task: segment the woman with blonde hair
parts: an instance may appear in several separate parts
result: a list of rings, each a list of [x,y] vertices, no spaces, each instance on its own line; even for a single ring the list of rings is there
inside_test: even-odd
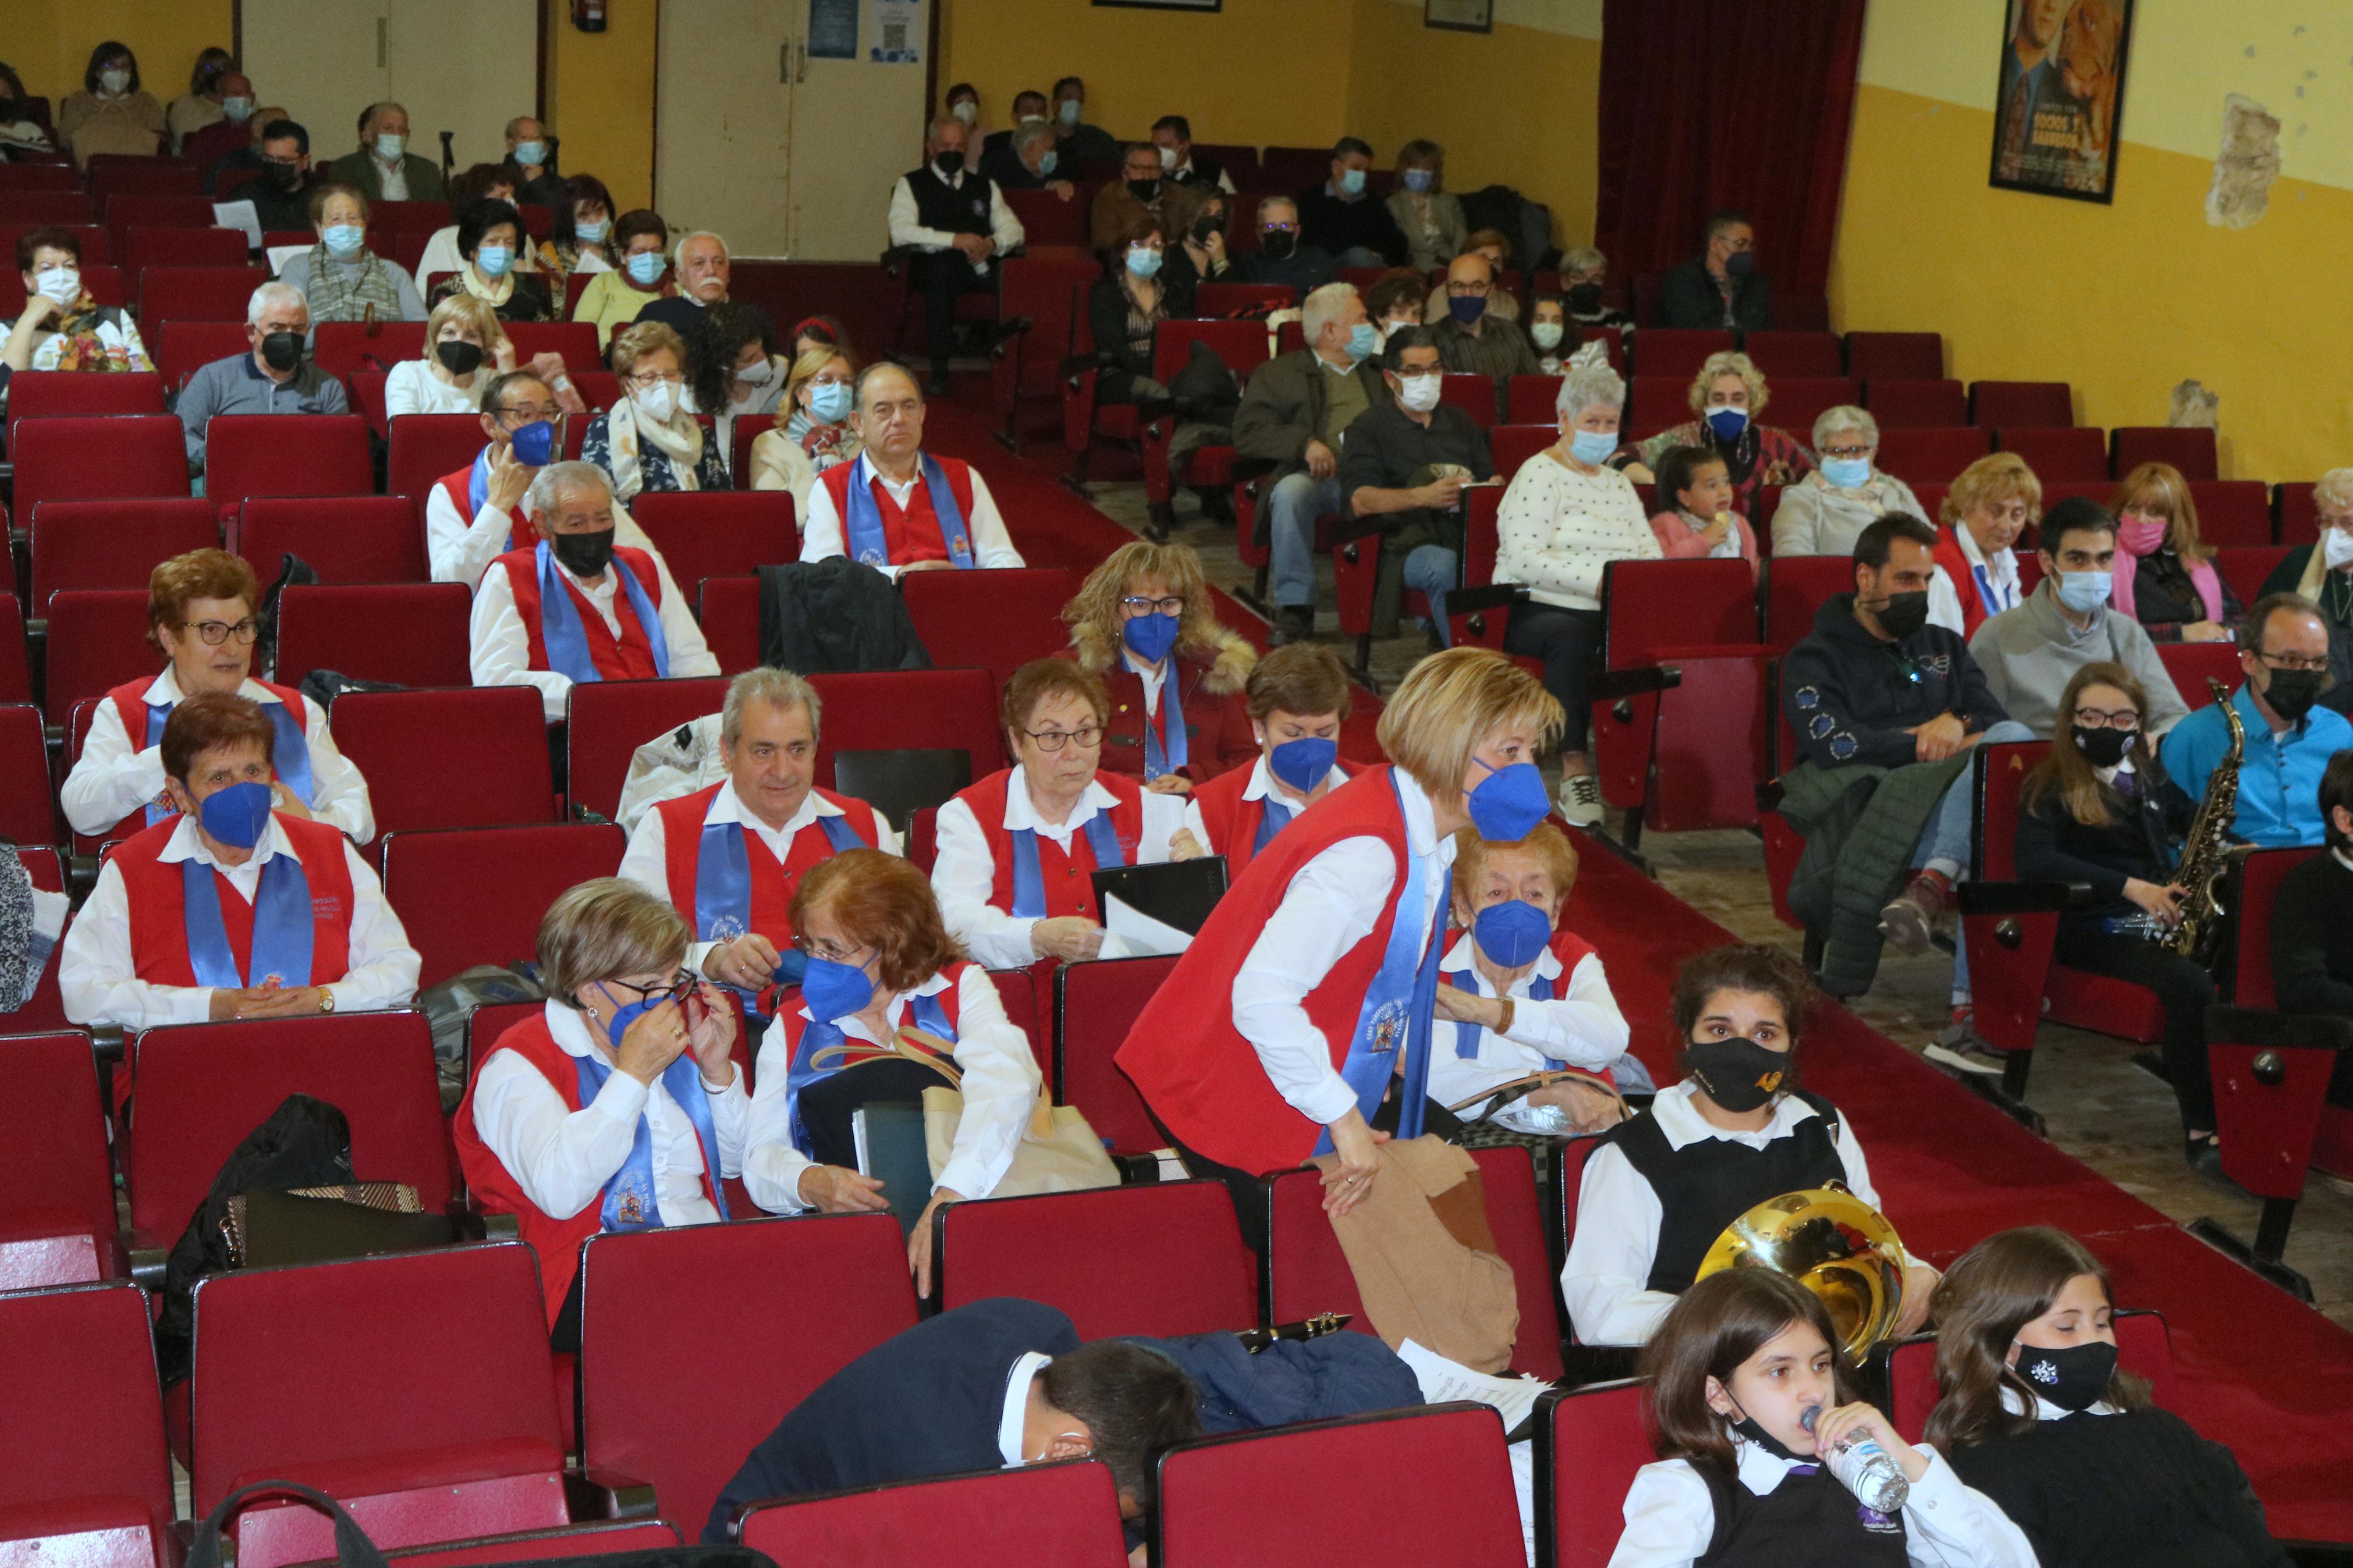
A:
[[[513,365],[513,350],[501,323],[486,301],[461,293],[443,300],[427,317],[421,356],[396,363],[386,377],[385,391],[387,416],[416,413],[479,413],[482,391],[493,377]]]
[[[2114,574],[2111,604],[2117,611],[2138,621],[2155,643],[2229,641],[2244,614],[2234,592],[2215,568],[2216,550],[2200,536],[2194,500],[2187,479],[2170,465],[2146,462],[2125,477],[2108,507],[2117,519],[2118,555],[2133,560],[2132,569]]]
[[[1223,898],[1130,1032],[1115,1058],[1192,1173],[1228,1184],[1246,1240],[1263,1253],[1266,1224],[1258,1176],[1327,1152],[1338,1157],[1324,1177],[1325,1209],[1336,1216],[1364,1201],[1381,1174],[1386,1128],[1409,1140],[1422,1133],[1436,994],[1456,833],[1474,825],[1486,839],[1517,843],[1535,828],[1551,805],[1535,758],[1562,724],[1561,706],[1540,681],[1499,653],[1463,646],[1427,657],[1409,672],[1380,716],[1377,739],[1389,760],[1336,788],[1266,844]]]
[[[727,489],[725,461],[693,414],[687,411],[682,393],[687,359],[683,342],[673,329],[658,321],[641,321],[620,332],[613,341],[609,358],[626,395],[590,422],[584,438],[582,458],[604,470],[613,483],[613,500],[625,504],[644,491]]]
[[[788,489],[794,497],[796,519],[807,517],[810,495],[820,475],[836,465],[856,458],[863,446],[850,417],[855,406],[856,366],[849,353],[830,345],[817,345],[801,352],[790,368],[776,416],[776,427],[758,436],[751,446],[751,489]]]
[[[1244,688],[1257,657],[1250,644],[1219,623],[1199,558],[1188,545],[1136,541],[1118,549],[1092,572],[1061,613],[1071,635],[1071,658],[1103,679],[1111,700],[1111,722],[1103,747],[1103,767],[1140,777],[1150,791],[1180,795],[1231,768],[1246,765],[1257,755]]]
[[[1753,515],[1759,487],[1794,485],[1814,468],[1814,456],[1789,432],[1756,422],[1770,399],[1763,374],[1746,353],[1725,351],[1710,355],[1694,377],[1687,397],[1695,419],[1620,449],[1611,461],[1638,483],[1650,483],[1660,456],[1675,447],[1706,447],[1723,455],[1734,489],[1733,510]]]
[[[1928,622],[1968,638],[1989,616],[2018,607],[2024,598],[2013,547],[2026,528],[2041,517],[2042,491],[2038,477],[2015,453],[1992,453],[1970,464],[1950,485],[1940,512],[1943,522],[1933,554],[1938,570],[1929,584]],[[1784,508],[1804,487],[1783,496]]]

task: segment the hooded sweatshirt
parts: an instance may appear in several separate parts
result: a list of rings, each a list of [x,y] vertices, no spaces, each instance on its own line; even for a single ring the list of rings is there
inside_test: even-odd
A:
[[[1960,716],[1968,731],[1976,734],[2006,717],[1959,636],[1931,624],[1895,642],[1884,642],[1854,618],[1852,593],[1836,595],[1819,608],[1811,635],[1796,645],[1784,660],[1780,680],[1784,712],[1804,759],[1826,769],[1861,763],[1893,768],[1917,762],[1916,741],[1907,731],[1949,711]]]
[[[2151,735],[2162,735],[2189,713],[2150,638],[2136,620],[2104,605],[2088,628],[2080,630],[2062,613],[2052,580],[2046,577],[2019,606],[1986,619],[1968,644],[1994,698],[2009,715],[2044,739],[2053,734],[2059,702],[2074,673],[2086,664],[2105,661],[2122,665],[2145,686],[2150,702],[2146,728]]]

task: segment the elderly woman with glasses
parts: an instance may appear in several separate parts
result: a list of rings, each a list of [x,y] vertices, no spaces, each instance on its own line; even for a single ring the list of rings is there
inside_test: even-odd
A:
[[[509,1027],[480,1059],[451,1125],[466,1178],[486,1214],[513,1214],[539,1258],[552,1344],[562,1353],[579,1345],[578,1263],[582,1243],[596,1234],[723,1221],[731,1217],[721,1181],[741,1172],[751,1104],[744,1076],[732,1058],[739,1030],[733,1002],[682,968],[692,933],[685,920],[659,896],[615,877],[582,882],[557,898],[539,924],[535,953],[549,995],[541,1016]]]
[[[1188,546],[1137,541],[1114,551],[1089,577],[1061,613],[1071,635],[1071,655],[1082,667],[1102,678],[1111,700],[1110,722],[1100,756],[1103,767],[1144,780],[1147,790],[1182,795],[1229,768],[1247,765],[1257,756],[1243,689],[1257,658],[1250,643],[1218,623],[1199,557]]]
[[[159,675],[116,686],[97,704],[84,746],[60,794],[66,817],[79,834],[114,838],[169,816],[160,743],[165,722],[182,700],[205,692],[236,692],[256,703],[273,726],[273,809],[296,817],[316,817],[363,843],[375,837],[367,782],[334,744],[324,710],[298,690],[252,679],[259,591],[254,571],[242,558],[216,549],[202,549],[164,561],[151,572],[148,641],[168,661]]]
[[[1850,554],[1863,528],[1890,512],[1926,518],[1915,495],[1904,481],[1875,468],[1881,433],[1872,415],[1859,406],[1838,405],[1819,415],[1812,430],[1814,470],[1784,489],[1771,525],[1771,552],[1776,556]]]
[[[1103,749],[1111,721],[1111,702],[1103,679],[1066,658],[1036,660],[1013,673],[1001,700],[1001,721],[1015,765],[974,784],[939,809],[933,882],[949,932],[974,958],[994,969],[1128,955],[1124,944],[1103,929],[1091,878],[1094,869],[1169,860],[1171,839],[1183,828],[1184,796],[1148,790],[1134,777],[1101,770]]]
[[[956,1082],[964,1100],[951,1151],[909,1241],[909,1258],[921,1297],[930,1295],[931,1216],[943,1204],[989,1195],[1009,1168],[1041,1086],[1029,1038],[1005,1014],[993,978],[950,937],[932,888],[920,869],[885,850],[847,849],[809,869],[792,896],[793,943],[808,960],[797,997],[786,996],[760,1048],[744,1180],[754,1201],[772,1212],[860,1212],[886,1207],[878,1179],[858,1173],[851,1113],[876,1100],[920,1104],[923,1089]]]

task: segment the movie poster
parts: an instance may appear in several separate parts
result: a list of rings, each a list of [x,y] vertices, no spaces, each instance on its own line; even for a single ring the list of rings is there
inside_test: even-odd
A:
[[[2009,0],[2000,69],[1990,181],[1993,186],[2104,203],[2112,200],[2133,0]]]

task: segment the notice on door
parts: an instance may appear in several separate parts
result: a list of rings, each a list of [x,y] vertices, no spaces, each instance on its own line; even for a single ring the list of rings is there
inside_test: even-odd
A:
[[[809,58],[855,60],[858,57],[859,13],[861,0],[810,0],[807,53]]]
[[[921,26],[921,0],[871,0],[875,22],[874,41],[868,57],[871,63],[919,64],[923,33]]]

